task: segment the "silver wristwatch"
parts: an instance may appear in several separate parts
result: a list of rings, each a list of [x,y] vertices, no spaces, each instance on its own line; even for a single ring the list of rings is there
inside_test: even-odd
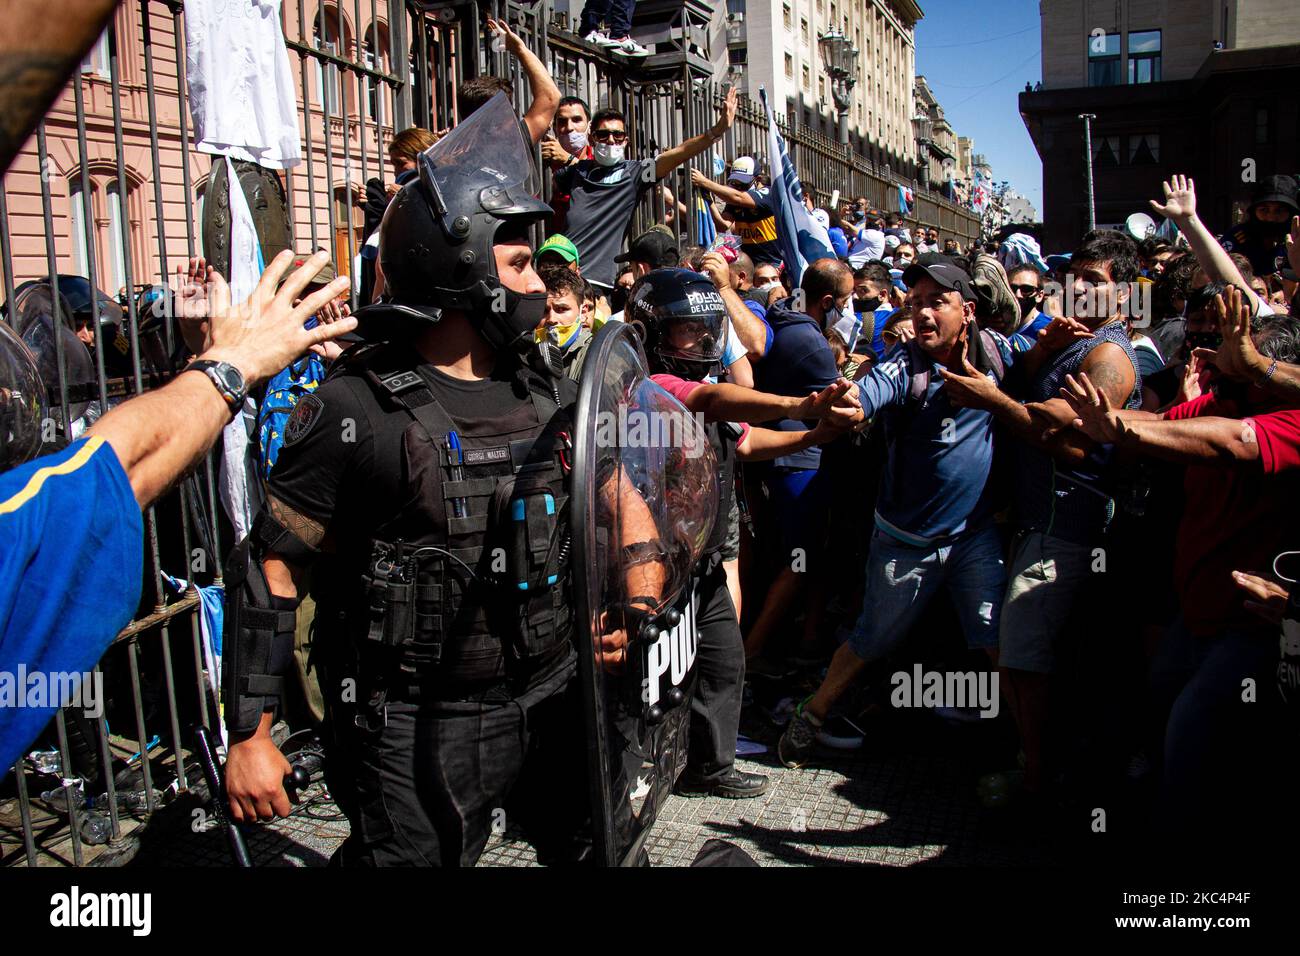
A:
[[[215,386],[230,408],[233,416],[242,408],[248,392],[248,388],[243,375],[238,368],[228,363],[201,359],[191,362],[184,371],[196,370],[203,372]]]

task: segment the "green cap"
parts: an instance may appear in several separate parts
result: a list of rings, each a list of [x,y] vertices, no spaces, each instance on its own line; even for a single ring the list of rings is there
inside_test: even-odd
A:
[[[548,252],[554,252],[570,263],[578,263],[579,255],[577,248],[571,240],[561,234],[555,234],[546,239],[544,243],[536,250],[537,257]]]

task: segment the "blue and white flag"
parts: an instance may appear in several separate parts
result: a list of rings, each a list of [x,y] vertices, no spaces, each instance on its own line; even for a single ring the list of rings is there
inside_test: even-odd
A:
[[[914,200],[914,196],[911,189],[902,185],[898,186],[899,211],[905,215],[911,213]]]
[[[776,221],[777,240],[789,279],[787,285],[791,288],[799,283],[803,272],[808,263],[822,258],[836,258],[828,231],[815,220],[805,206],[798,175],[779,130],[764,88],[760,86],[759,93],[769,122],[768,141],[768,153],[771,177],[770,199]]]

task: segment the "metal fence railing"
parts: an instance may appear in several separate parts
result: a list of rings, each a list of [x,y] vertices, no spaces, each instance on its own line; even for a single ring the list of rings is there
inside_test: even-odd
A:
[[[73,360],[81,341],[55,335],[48,382],[50,418],[59,441],[71,440],[113,404],[167,381],[187,359],[167,310],[166,278],[191,255],[220,260],[229,219],[213,183],[226,174],[224,162],[196,149],[187,106],[185,17],[181,0],[123,0],[109,27],[0,183],[0,261],[3,319],[22,331],[39,321],[54,329],[87,327],[94,344],[80,362]],[[382,188],[391,175],[385,147],[395,132],[413,124],[438,130],[455,124],[455,88],[483,70],[514,78],[516,103],[527,102],[527,83],[482,33],[485,16],[504,16],[548,65],[561,91],[626,111],[635,149],[649,155],[708,129],[723,95],[694,53],[660,57],[653,73],[633,72],[575,36],[549,3],[400,0],[283,0],[282,25],[294,78],[303,163],[259,181],[266,204],[253,211],[280,223],[258,234],[268,258],[281,246],[330,249],[339,271],[351,273],[362,239],[366,186]],[[145,514],[145,564],[138,610],[99,662],[108,700],[101,714],[62,710],[0,786],[0,865],[76,865],[129,858],[138,831],[156,810],[192,785],[191,729],[219,724],[214,671],[203,631],[200,589],[217,587],[233,533],[219,502],[215,454]],[[802,175],[826,194],[865,195],[884,209],[896,208],[891,191],[902,179],[814,133],[782,126]],[[916,219],[966,241],[979,230],[973,214],[917,189]],[[766,120],[748,99],[717,155],[766,154]],[[81,276],[105,297],[96,305],[49,293],[42,313],[35,292],[53,276]],[[636,215],[633,230],[664,219],[665,197],[652,189]],[[682,168],[665,183],[693,209],[688,171]],[[125,573],[124,569],[90,568],[72,587],[93,588],[95,575]],[[707,171],[708,153],[694,162]]]

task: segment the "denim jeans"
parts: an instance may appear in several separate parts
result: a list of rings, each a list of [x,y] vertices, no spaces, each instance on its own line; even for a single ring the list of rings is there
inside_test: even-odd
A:
[[[616,39],[628,36],[635,0],[587,0],[583,8],[579,30],[579,36],[585,36],[592,31],[598,29],[603,20],[606,25],[606,33],[612,38]]]
[[[948,588],[969,648],[997,647],[1000,608],[1006,583],[1006,567],[997,530],[991,526],[955,537],[939,547],[915,547],[902,542],[880,530],[874,531],[867,564],[863,610],[847,639],[856,655],[869,662],[884,658],[900,644],[942,585]]]

